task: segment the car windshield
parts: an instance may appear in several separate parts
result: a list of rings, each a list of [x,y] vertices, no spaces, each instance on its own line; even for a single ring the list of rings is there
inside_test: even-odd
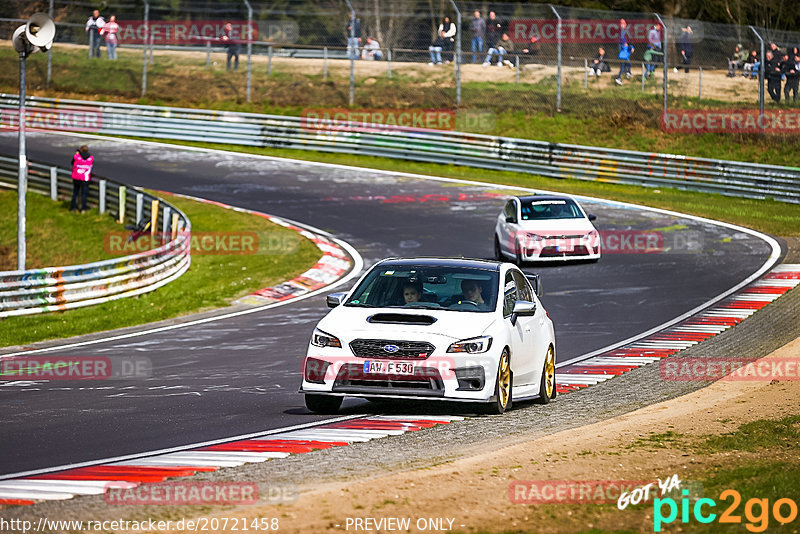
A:
[[[497,300],[498,272],[493,270],[454,266],[420,266],[406,265],[398,266],[385,265],[374,268],[355,290],[345,306],[380,308],[441,309],[470,312],[489,312],[494,310]]]
[[[583,214],[577,204],[572,199],[530,199],[528,200],[523,200],[521,206],[521,212],[522,220],[536,220],[563,219],[582,218]]]

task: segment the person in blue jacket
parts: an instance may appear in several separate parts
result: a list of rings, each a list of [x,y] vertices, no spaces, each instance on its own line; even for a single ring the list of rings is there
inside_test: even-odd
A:
[[[624,75],[628,78],[632,77],[630,59],[634,49],[627,41],[620,44],[620,50],[617,58],[620,60],[620,68],[618,76],[614,80],[617,85],[622,85],[622,76]]]

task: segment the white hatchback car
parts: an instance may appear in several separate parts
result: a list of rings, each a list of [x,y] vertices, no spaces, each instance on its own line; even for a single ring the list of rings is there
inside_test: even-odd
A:
[[[494,256],[499,260],[509,257],[515,260],[519,266],[528,261],[554,261],[577,260],[598,261],[601,255],[601,236],[591,222],[597,218],[593,215],[587,215],[578,203],[569,196],[555,195],[516,196],[508,200],[496,223],[494,239]]]
[[[543,404],[555,397],[555,343],[553,323],[538,298],[539,280],[535,275],[529,280],[514,264],[484,260],[414,258],[382,260],[370,269],[349,293],[336,293],[328,296],[328,305],[333,308],[318,324],[313,333],[303,365],[302,392],[309,410],[321,413],[333,413],[339,409],[344,396],[383,398],[463,401],[486,404],[491,412],[502,413],[511,406],[512,400],[535,398]]]

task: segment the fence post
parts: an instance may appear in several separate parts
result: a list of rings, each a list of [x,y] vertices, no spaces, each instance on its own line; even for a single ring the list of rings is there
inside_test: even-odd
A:
[[[702,99],[702,75],[703,73],[702,66],[699,66],[699,92],[698,99]]]
[[[560,15],[552,4],[548,4],[550,8],[557,17],[557,93],[557,98],[556,107],[558,112],[561,112],[562,92],[562,36],[561,38],[562,30],[562,20]]]
[[[210,69],[210,60],[211,48],[211,44],[210,40],[206,40],[206,69]]]
[[[272,68],[273,48],[271,44],[268,48],[268,69],[267,74],[269,78],[271,75]]]
[[[763,39],[753,26],[748,26],[760,41],[760,57],[761,63],[759,66],[758,76],[759,90],[759,126],[763,128],[764,120],[765,106],[764,83],[765,59],[765,45]]]
[[[392,50],[388,48],[387,53],[387,75],[390,80],[392,77],[392,71],[391,67],[392,63]]]
[[[461,76],[462,28],[462,18],[461,13],[454,0],[450,0],[451,5],[456,13],[456,23],[457,25],[454,58],[454,68],[456,79],[456,106],[460,105],[461,101]]]
[[[100,214],[105,213],[106,209],[106,199],[107,183],[105,179],[101,179],[99,182],[99,189],[98,194],[99,200],[98,209]]]
[[[149,4],[147,0],[144,0],[144,21],[145,35],[143,43],[142,73],[142,82],[141,95],[143,98],[146,94],[147,80],[147,40],[149,33]]]
[[[662,28],[663,63],[664,61],[663,70],[663,112],[662,119],[666,119],[668,107],[668,33],[669,33],[666,25],[661,17],[658,13],[654,13]]]
[[[642,62],[642,70],[641,85],[641,89],[643,93],[645,90],[646,68],[646,66],[644,62]]]
[[[323,80],[327,80],[328,72],[328,48],[327,46],[323,48]]]
[[[520,82],[520,68],[519,57],[517,54],[515,57],[516,83],[519,84]]]
[[[58,167],[50,167],[50,195],[52,200],[57,200],[58,192],[58,186],[57,179]]]
[[[356,13],[351,4],[350,0],[345,0],[350,12],[350,36],[347,49],[350,62],[350,75],[349,98],[349,104],[351,107],[354,103],[354,66],[356,57],[358,53],[358,48],[355,35],[355,31]]]
[[[118,223],[122,224],[124,223],[126,207],[126,186],[119,186],[118,191],[118,199],[119,203],[118,212]]]
[[[137,227],[141,223],[143,214],[143,195],[140,193],[136,193],[136,216],[135,220]]]
[[[252,38],[253,34],[252,29],[252,25],[253,11],[251,5],[248,0],[243,0],[248,10],[248,24],[247,55],[247,63],[246,86],[246,101],[251,103],[251,78],[252,66],[251,62],[252,52]]]
[[[52,47],[50,47],[47,52],[47,64],[46,85],[46,89],[49,90],[52,76]],[[54,0],[49,0],[48,16],[53,20],[54,12]]]
[[[588,59],[584,57],[584,89],[588,89]]]

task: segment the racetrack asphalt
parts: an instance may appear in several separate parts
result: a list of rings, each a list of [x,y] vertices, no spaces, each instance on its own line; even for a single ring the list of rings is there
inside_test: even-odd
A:
[[[171,447],[324,419],[306,412],[298,389],[301,363],[312,328],[328,309],[320,297],[261,312],[165,332],[47,353],[62,356],[146,356],[154,364],[151,378],[136,381],[7,383],[0,387],[0,422],[6,430],[0,443],[0,475]],[[493,225],[507,194],[516,193],[497,186],[488,187],[427,180],[397,174],[132,142],[87,139],[96,160],[95,173],[134,185],[197,196],[300,221],[328,231],[350,243],[361,253],[367,266],[384,257],[421,255],[491,257]],[[648,330],[699,305],[734,286],[758,269],[772,252],[764,241],[745,233],[696,220],[602,202],[586,201],[583,207],[599,216],[595,225],[602,231],[660,231],[669,250],[652,254],[605,254],[598,264],[527,266],[525,271],[541,273],[545,291],[542,299],[556,326],[559,361],[567,360]],[[75,136],[29,133],[28,158],[34,161],[64,166],[82,140]],[[0,154],[16,155],[16,135],[0,133]],[[357,400],[347,401],[342,413],[355,413],[376,408]]]

